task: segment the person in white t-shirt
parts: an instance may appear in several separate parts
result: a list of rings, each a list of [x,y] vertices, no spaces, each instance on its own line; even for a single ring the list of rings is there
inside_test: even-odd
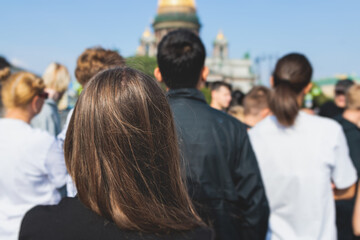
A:
[[[5,118],[0,119],[0,229],[0,240],[14,240],[18,238],[21,221],[25,213],[35,205],[57,204],[61,198],[60,194],[57,189],[65,185],[67,172],[63,155],[56,139],[46,132],[38,129],[33,129],[30,125],[31,120],[41,109],[47,96],[44,90],[44,86],[43,80],[30,73],[20,72],[10,76],[3,84],[2,93],[2,98],[6,111]]]
[[[269,105],[272,115],[266,118],[249,131],[251,141],[258,160],[271,210],[270,219],[270,234],[269,239],[274,240],[280,239],[332,240],[337,238],[336,232],[334,196],[339,199],[354,196],[355,184],[357,178],[356,171],[350,159],[347,143],[341,126],[332,120],[310,115],[300,111],[304,95],[311,89],[312,66],[304,55],[294,53],[282,57],[277,63],[272,79],[274,89],[270,98]]]

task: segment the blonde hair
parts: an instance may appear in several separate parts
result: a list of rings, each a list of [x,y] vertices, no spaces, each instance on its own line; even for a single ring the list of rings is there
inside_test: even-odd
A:
[[[70,75],[66,67],[63,65],[56,63],[51,63],[46,69],[43,75],[44,85],[45,83],[46,88],[54,89],[56,91],[60,93],[64,93],[67,89],[70,82]]]
[[[43,80],[31,73],[27,72],[20,72],[13,74],[3,83],[2,92],[2,100],[5,107],[6,108],[24,107],[28,105],[32,100],[35,96],[43,92],[45,87]]]
[[[360,110],[360,86],[359,84],[355,84],[347,91],[346,96],[346,107],[347,109]]]
[[[238,120],[243,122],[245,117],[244,111],[244,107],[243,107],[239,105],[235,106],[233,106],[228,110],[228,114],[229,114],[234,117],[238,119]]]

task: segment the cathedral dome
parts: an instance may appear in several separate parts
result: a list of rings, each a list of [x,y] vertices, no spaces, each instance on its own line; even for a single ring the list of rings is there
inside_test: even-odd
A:
[[[196,7],[195,0],[158,0],[158,8],[157,15],[154,20],[153,25],[155,31],[162,29],[172,29],[185,28],[193,30],[198,32],[200,28],[200,23],[196,11]]]
[[[160,9],[162,7],[177,6],[182,6],[187,7],[196,8],[194,0],[159,0],[159,1],[158,5]]]

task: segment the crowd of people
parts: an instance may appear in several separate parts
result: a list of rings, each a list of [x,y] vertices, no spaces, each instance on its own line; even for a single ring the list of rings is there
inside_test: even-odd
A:
[[[335,88],[335,101],[322,106],[319,116],[303,108],[304,96],[310,91],[313,68],[307,57],[298,53],[287,54],[278,60],[271,78],[271,88],[256,85],[246,96],[227,83],[220,81],[211,84],[211,104],[207,103],[201,90],[205,85],[209,69],[204,65],[206,53],[204,45],[199,37],[190,31],[181,29],[168,33],[158,45],[157,58],[158,67],[154,71],[155,79],[127,66],[123,57],[114,51],[98,48],[87,49],[78,57],[75,75],[83,89],[74,108],[69,112],[65,125],[61,126],[58,108],[62,101],[71,77],[65,65],[51,63],[41,78],[30,72],[10,72],[10,64],[0,58],[1,104],[0,139],[0,239],[197,239],[202,240],[221,239],[272,240],[305,239],[309,240],[354,239],[360,234],[360,200],[357,183],[360,171],[360,86],[350,80],[339,81]],[[166,85],[166,93],[159,85]]]

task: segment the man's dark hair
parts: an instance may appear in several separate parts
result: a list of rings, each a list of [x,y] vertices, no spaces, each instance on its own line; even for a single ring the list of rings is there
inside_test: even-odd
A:
[[[337,95],[341,94],[345,95],[349,88],[354,85],[354,81],[350,79],[345,79],[343,80],[338,80],[335,87],[335,94]]]
[[[229,84],[225,82],[221,81],[215,81],[217,82],[213,82],[210,86],[211,91],[219,90],[221,88],[219,87],[224,87],[228,88],[231,93],[232,90],[232,86]]]
[[[195,88],[199,80],[201,72],[204,66],[206,51],[201,39],[194,33],[188,30],[180,29],[169,33],[163,38],[158,47],[157,60],[160,71],[164,82],[170,89],[187,88]]]

